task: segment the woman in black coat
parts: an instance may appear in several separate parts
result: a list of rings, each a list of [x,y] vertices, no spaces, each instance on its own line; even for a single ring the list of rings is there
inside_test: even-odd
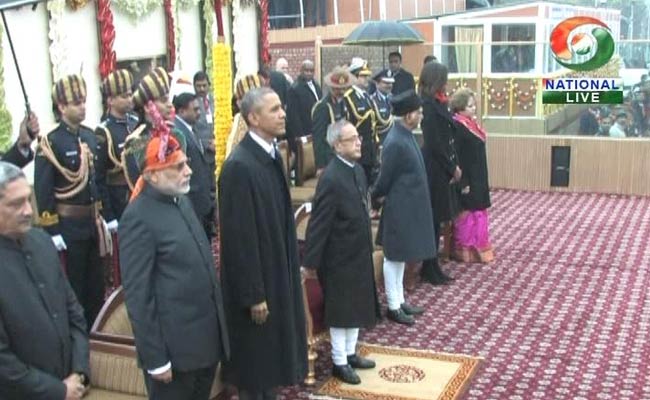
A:
[[[456,141],[460,166],[463,172],[460,182],[460,204],[462,212],[458,216],[454,223],[454,258],[463,262],[481,262],[486,263],[492,261],[494,257],[488,234],[488,218],[487,209],[491,206],[488,177],[486,149],[486,131],[475,121],[476,103],[474,93],[468,89],[460,89],[453,96],[451,100],[451,106],[456,127]]]
[[[447,67],[437,62],[431,62],[424,65],[420,75],[419,88],[419,93],[423,101],[423,111],[424,117],[421,124],[424,143],[422,149],[428,180],[434,217],[435,239],[436,246],[438,246],[441,230],[441,224],[453,220],[456,215],[458,206],[453,184],[459,181],[462,174],[458,164],[456,151],[454,145],[454,125],[452,116],[448,109],[448,102],[445,92],[448,73]],[[422,272],[422,278],[433,284],[443,284],[451,279],[441,271],[437,257],[423,261]]]

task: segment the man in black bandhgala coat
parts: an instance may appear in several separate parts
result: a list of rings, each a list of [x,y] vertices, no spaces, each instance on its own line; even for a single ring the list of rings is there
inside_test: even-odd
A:
[[[286,177],[283,171],[281,157],[274,144],[274,139],[283,134],[285,127],[285,115],[278,96],[266,87],[249,91],[242,101],[241,110],[250,130],[224,163],[219,179],[222,280],[232,351],[231,361],[226,365],[225,380],[237,386],[240,391],[240,399],[274,399],[276,387],[301,383],[306,374],[306,344],[305,321],[295,227]]]
[[[304,264],[307,268],[315,268],[324,293],[325,324],[329,327],[332,344],[333,375],[345,382],[355,384],[361,381],[352,368],[373,368],[375,364],[358,356],[355,351],[359,327],[372,327],[380,316],[379,305],[376,289],[372,254],[373,248],[369,210],[369,199],[365,173],[362,167],[354,161],[361,158],[361,142],[356,128],[349,121],[340,121],[329,127],[328,136],[337,154],[330,162],[319,179],[314,198],[313,207],[307,230]]]

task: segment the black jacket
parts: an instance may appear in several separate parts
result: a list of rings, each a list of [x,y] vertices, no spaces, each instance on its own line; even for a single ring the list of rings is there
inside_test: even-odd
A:
[[[304,310],[295,226],[288,188],[280,160],[274,160],[248,133],[229,156],[223,166],[219,182],[219,204],[222,275],[224,297],[232,343],[232,361],[226,365],[225,380],[238,387],[250,390],[261,390],[301,383],[306,374],[307,351]],[[250,307],[265,301],[270,315],[263,325],[257,325],[251,320]]]
[[[11,163],[15,165],[20,168],[22,168],[28,164],[33,159],[34,155],[30,148],[28,155],[26,156],[23,155],[18,146],[17,141],[9,150],[0,157],[0,160]]]
[[[422,151],[427,172],[431,199],[435,219],[438,223],[453,220],[458,210],[458,203],[455,185],[451,185],[450,181],[458,164],[457,154],[454,145],[454,122],[446,104],[442,104],[437,100],[427,97],[423,101],[423,112],[424,116],[421,125],[423,140]]]
[[[461,123],[456,122],[456,148],[458,149],[459,165],[463,172],[459,186],[459,190],[469,186],[470,192],[466,194],[460,193],[459,197],[460,201],[460,205],[463,210],[482,210],[491,207],[488,177],[488,171],[486,149],[486,144],[484,140],[473,133]]]
[[[436,254],[433,219],[424,162],[419,148],[412,133],[400,123],[395,123],[384,140],[380,173],[372,192],[372,200],[385,197],[376,242],[383,247],[386,258],[392,261],[419,261],[431,258]]]
[[[0,270],[0,400],[65,400],[66,388],[62,381],[75,371],[89,377],[89,352],[84,315],[58,260],[58,254],[49,235],[38,229],[32,229],[26,235],[21,244],[5,237],[0,237],[0,257],[3,261]]]
[[[276,71],[270,71],[270,81],[269,85],[278,95],[281,101],[283,107],[286,108],[287,100],[287,96],[290,85],[285,76],[282,72]]]
[[[313,207],[307,230],[304,266],[317,268],[320,282],[324,292],[325,306],[325,322],[327,326],[344,328],[368,327],[375,324],[380,315],[372,258],[373,248],[369,211],[369,199],[365,175],[361,167],[356,164],[352,168],[335,156],[330,162],[319,179],[314,198]]]
[[[322,92],[320,86],[314,81],[312,81],[316,91],[317,97],[301,75],[289,89],[287,99],[287,138],[293,152],[296,152],[296,146],[295,139],[302,136],[310,135],[313,133],[311,112],[313,107],[322,96]]]
[[[192,170],[192,174],[190,184],[190,191],[188,196],[191,201],[198,218],[202,223],[212,212],[215,206],[212,194],[216,185],[214,172],[210,157],[202,146],[202,143],[195,133],[189,130],[185,124],[176,115],[175,125],[175,129],[182,132],[185,137],[187,146],[186,151],[189,166]]]
[[[188,371],[214,366],[229,355],[229,345],[220,287],[217,280],[216,269],[210,244],[186,196],[174,197],[163,195],[147,184],[141,194],[128,205],[118,226],[120,265],[127,309],[133,328],[140,367],[147,370],[161,367],[171,360],[173,370]]]
[[[52,235],[63,234],[65,238],[81,240],[88,239],[96,236],[96,227],[94,218],[65,218],[58,215],[56,205],[60,203],[87,206],[101,200],[106,190],[99,187],[101,181],[97,182],[95,169],[89,167],[88,182],[81,191],[68,199],[58,201],[55,196],[56,188],[64,188],[70,185],[70,181],[44,156],[42,147],[44,139],[48,141],[58,162],[63,167],[73,172],[78,172],[81,162],[81,152],[80,143],[85,143],[92,153],[93,162],[97,160],[99,146],[94,132],[82,125],[76,133],[62,121],[58,126],[45,137],[41,139],[35,158],[34,189],[39,215],[40,225]]]
[[[391,74],[395,81],[392,88],[392,94],[397,95],[406,91],[411,90],[415,90],[415,83],[413,75],[409,72],[402,68],[400,68],[397,73]]]

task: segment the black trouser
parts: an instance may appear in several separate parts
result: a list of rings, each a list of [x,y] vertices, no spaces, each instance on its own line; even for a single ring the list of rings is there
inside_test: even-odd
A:
[[[273,388],[275,389],[270,389],[262,391],[251,391],[243,389],[239,389],[239,400],[275,400],[277,397],[277,389]]]
[[[84,313],[88,326],[89,331],[102,306],[104,301],[105,286],[104,283],[104,265],[102,260],[99,255],[98,243],[96,238],[90,238],[81,240],[68,238],[65,234],[61,234],[67,246],[66,263],[67,275],[71,286],[84,310]]]
[[[145,383],[149,399],[154,400],[208,400],[209,398],[216,371],[216,366],[207,368],[183,372],[172,370],[172,380],[169,384],[153,379],[147,371],[143,371],[145,378]]]
[[[441,226],[442,224],[434,218],[434,238],[436,250],[436,257],[430,259],[424,260],[422,264],[421,275],[431,278],[437,276],[440,270],[438,259],[438,255],[440,251],[440,242]]]

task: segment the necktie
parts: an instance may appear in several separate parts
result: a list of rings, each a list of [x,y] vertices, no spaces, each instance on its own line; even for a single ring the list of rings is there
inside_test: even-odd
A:
[[[314,95],[317,101],[318,99],[318,95],[314,85],[313,81],[309,81],[308,84],[308,85],[310,89]]]

